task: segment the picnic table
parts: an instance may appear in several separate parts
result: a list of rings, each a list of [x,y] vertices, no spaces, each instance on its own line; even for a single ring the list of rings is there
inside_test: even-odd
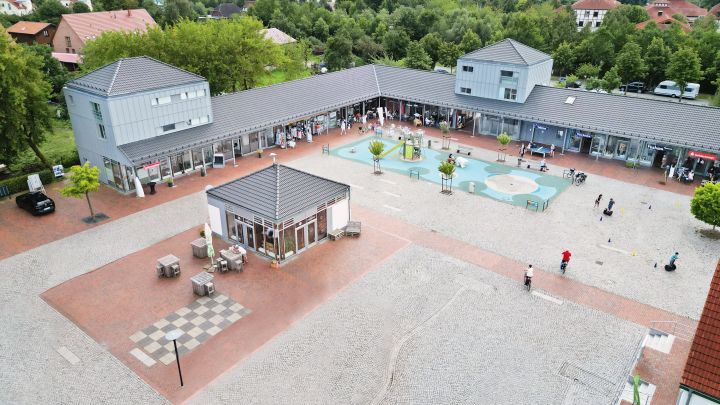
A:
[[[539,147],[534,147],[530,149],[531,155],[534,153],[541,154],[543,158],[545,158],[547,154],[551,154],[551,150],[549,147],[537,146]]]
[[[240,250],[237,254],[230,249],[225,250],[221,250],[220,254],[222,258],[226,260],[228,264],[230,270],[242,271],[244,259],[246,253],[244,249]]]
[[[198,238],[191,243],[192,251],[194,256],[198,258],[207,258],[207,242],[205,238]]]
[[[157,260],[157,268],[162,272],[165,277],[174,277],[173,266],[175,265],[179,265],[180,260],[175,255],[169,254]]]
[[[345,234],[349,236],[359,236],[361,232],[361,222],[353,221],[349,221],[345,229]]]
[[[200,296],[204,296],[214,292],[214,283],[213,285],[214,276],[204,271],[196,275],[191,278],[191,282],[194,293]]]

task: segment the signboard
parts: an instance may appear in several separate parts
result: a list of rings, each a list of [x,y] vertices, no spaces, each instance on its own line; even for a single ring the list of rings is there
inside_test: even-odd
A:
[[[158,166],[160,165],[160,164],[159,160],[158,162],[152,163],[147,164],[143,166],[143,169],[146,169]]]
[[[576,131],[576,135],[577,137],[588,138],[592,138],[592,135],[583,133],[579,131]]]
[[[54,165],[52,168],[55,177],[63,177],[64,173],[64,169],[63,165]]]
[[[717,159],[717,155],[716,155],[709,153],[700,152],[694,151],[689,151],[688,155],[691,157],[696,158],[700,158],[709,160],[713,160],[713,161]]]
[[[538,129],[543,131],[548,129],[546,128],[548,127],[544,127],[538,124],[534,124],[534,127]]]
[[[653,145],[649,144],[648,147],[649,149],[653,149],[659,151],[663,151],[665,150],[670,151],[673,149],[669,147],[657,146],[659,145]]]

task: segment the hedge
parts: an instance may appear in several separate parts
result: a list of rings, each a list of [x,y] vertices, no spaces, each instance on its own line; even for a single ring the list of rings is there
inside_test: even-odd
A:
[[[28,175],[23,175],[15,177],[0,181],[0,186],[7,186],[11,195],[20,192],[28,191],[27,179]],[[46,185],[51,183],[55,180],[55,176],[51,170],[43,170],[38,173],[43,184]]]

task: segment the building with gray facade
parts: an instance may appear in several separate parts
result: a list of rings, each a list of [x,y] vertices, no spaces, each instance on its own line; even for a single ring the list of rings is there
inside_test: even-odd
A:
[[[80,158],[102,168],[102,181],[124,192],[132,192],[135,175],[144,183],[158,181],[253,154],[259,149],[283,145],[298,134],[322,135],[345,119],[362,114],[372,114],[381,106],[388,115],[408,121],[418,113],[429,126],[446,120],[452,128],[472,133],[495,136],[504,131],[516,140],[532,140],[564,152],[587,154],[595,158],[614,159],[659,167],[674,163],[689,166],[701,177],[717,161],[720,150],[720,109],[674,102],[547,87],[553,62],[550,56],[512,40],[504,40],[462,56],[458,61],[457,75],[377,65],[370,65],[210,98],[207,82],[204,78],[146,57],[122,59],[67,83],[65,93]]]

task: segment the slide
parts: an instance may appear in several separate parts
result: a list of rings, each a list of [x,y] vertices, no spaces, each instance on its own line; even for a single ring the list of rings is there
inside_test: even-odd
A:
[[[388,150],[383,153],[380,157],[383,158],[389,154],[396,149],[404,145],[404,142],[400,142]]]

